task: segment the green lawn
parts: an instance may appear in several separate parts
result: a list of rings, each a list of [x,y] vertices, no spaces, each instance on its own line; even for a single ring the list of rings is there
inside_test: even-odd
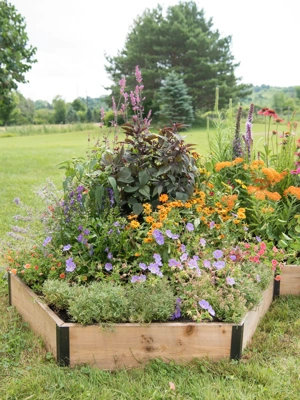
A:
[[[34,336],[12,308],[8,306],[7,281],[1,279],[4,272],[3,268],[0,272],[0,400],[93,399],[97,400],[120,399],[148,400],[153,399],[180,399],[184,400],[205,399],[264,399],[289,400],[299,398],[300,388],[300,319],[299,314],[300,298],[291,296],[276,300],[254,336],[253,343],[249,346],[240,362],[225,360],[218,362],[211,362],[207,360],[195,361],[186,366],[179,366],[172,362],[168,365],[158,360],[138,369],[118,371],[113,373],[98,370],[88,366],[82,366],[74,369],[58,367],[43,347],[41,342]],[[33,192],[44,184],[47,178],[51,179],[60,187],[64,172],[58,169],[58,163],[74,156],[84,156],[96,138],[97,130],[91,132],[91,141],[88,142],[88,132],[78,132],[43,135],[10,137],[0,138],[0,176],[1,182],[0,237],[4,238],[15,213],[13,199],[17,197],[34,207],[40,207]],[[208,150],[206,130],[193,129],[186,134],[188,142],[197,144],[198,151],[206,154]],[[170,389],[169,382],[175,383],[176,391]]]

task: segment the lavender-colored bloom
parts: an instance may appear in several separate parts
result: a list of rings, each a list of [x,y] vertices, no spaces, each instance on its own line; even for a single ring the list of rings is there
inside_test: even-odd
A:
[[[180,298],[177,298],[176,301],[175,311],[170,318],[172,320],[179,318],[180,318],[181,314],[180,308],[181,300]]]
[[[105,270],[107,271],[111,271],[113,267],[111,263],[106,263],[105,266]]]
[[[211,221],[209,225],[210,229],[211,229],[215,226],[215,222],[213,221]]]
[[[117,227],[120,226],[120,223],[117,221],[113,223],[113,226]]]
[[[144,263],[139,263],[139,267],[143,270],[146,270],[148,268],[146,264]]]
[[[208,311],[210,315],[214,316],[215,314],[215,312],[210,304],[205,300],[203,298],[200,302],[199,300],[199,304],[201,308]]]
[[[206,243],[206,240],[203,238],[201,238],[199,242],[202,247],[205,247]]]
[[[228,278],[227,276],[226,281],[227,284],[232,286],[233,285],[236,283],[234,279],[235,278],[229,277]]]
[[[84,186],[80,185],[77,187],[77,192],[80,193],[82,193],[84,190]]]
[[[194,225],[191,223],[187,223],[186,226],[186,228],[189,232],[194,231]]]
[[[246,123],[246,133],[243,137],[245,144],[248,157],[248,160],[252,159],[251,158],[251,148],[253,143],[252,132],[252,122],[253,118],[254,104],[252,103],[249,110],[248,117]]]
[[[83,234],[81,234],[77,237],[77,241],[81,243],[83,243],[84,239],[84,238]]]
[[[162,272],[160,270],[159,266],[155,263],[150,263],[149,267],[148,265],[148,270],[152,273],[161,277],[163,276]]]
[[[79,231],[82,231],[83,230],[83,226],[81,225],[79,225],[78,228]]]
[[[152,234],[155,239],[157,243],[157,244],[162,245],[164,244],[164,239],[163,235],[161,231],[157,229],[155,229]]]
[[[109,252],[110,251],[108,246],[107,248],[106,246],[105,251],[105,252]]]
[[[193,260],[198,261],[199,260],[199,256],[195,255],[191,258],[193,258]]]
[[[182,262],[187,260],[188,256],[188,254],[187,253],[183,253],[180,257],[180,259]]]
[[[162,266],[163,264],[162,265],[162,260],[160,254],[156,253],[154,253],[153,257],[155,261],[155,262],[158,266]]]
[[[185,252],[186,248],[187,247],[183,244],[180,245],[180,250],[183,252]]]
[[[257,242],[261,242],[262,241],[260,237],[256,236],[256,238]]]
[[[214,258],[217,259],[221,258],[223,255],[223,251],[221,250],[215,250],[213,253]]]
[[[108,232],[108,236],[109,235],[114,232],[113,231],[111,228]]]
[[[90,231],[89,229],[85,229],[83,233],[85,234],[83,235],[89,235]]]
[[[257,282],[261,282],[261,280],[260,275],[256,275],[256,280]]]
[[[172,230],[166,230],[166,236],[168,236],[170,238],[175,240],[179,238],[179,235],[178,234],[174,234],[170,231]]]
[[[63,248],[63,251],[67,251],[71,249],[72,246],[69,244],[67,246],[66,244]]]
[[[219,261],[221,260],[214,262],[213,261],[213,266],[218,270],[219,270],[224,268],[226,264],[225,261]]]
[[[80,202],[82,201],[82,196],[83,195],[79,194],[77,196],[77,201]]]
[[[232,261],[235,261],[236,260],[236,256],[235,255],[231,255],[229,256]]]
[[[177,267],[180,262],[175,259],[169,259],[168,265],[171,267]]]
[[[68,272],[72,272],[76,269],[76,265],[73,261],[73,258],[68,258],[70,259],[66,260],[66,271]]]
[[[146,275],[140,274],[142,275],[137,276],[139,275],[136,275],[132,276],[131,281],[132,283],[141,282],[145,282],[146,280]]]
[[[44,240],[43,245],[44,246],[45,246],[53,239],[51,238],[53,237],[49,236]]]
[[[211,264],[209,260],[205,259],[203,262],[203,266],[206,268],[210,268],[211,266]]]
[[[110,251],[107,255],[107,256],[108,259],[112,259],[113,257],[112,253]]]
[[[187,263],[188,266],[192,269],[197,268],[195,269],[199,268],[198,265],[197,261],[194,259],[190,259]]]
[[[16,197],[18,198],[14,198],[13,202],[17,205],[21,204],[20,203],[20,198]]]
[[[250,229],[248,227],[244,226],[243,230],[244,228],[244,231],[248,231]]]

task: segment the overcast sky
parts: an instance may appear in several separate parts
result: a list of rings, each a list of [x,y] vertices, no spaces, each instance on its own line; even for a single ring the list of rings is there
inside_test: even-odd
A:
[[[147,8],[153,9],[159,4],[166,6],[177,4],[178,0],[47,0],[9,0],[25,18],[30,43],[37,48],[37,62],[26,76],[29,81],[26,85],[20,85],[19,89],[25,96],[34,100],[41,99],[51,101],[56,95],[60,95],[67,101],[72,101],[78,96],[98,97],[106,93],[104,87],[111,84],[104,67],[106,63],[104,54],[114,55],[124,47],[126,36],[135,18]],[[300,31],[299,27],[300,11],[300,2],[296,0],[263,0],[242,1],[238,0],[203,0],[197,2],[199,9],[203,8],[207,19],[213,18],[214,29],[218,29],[222,36],[232,36],[232,53],[240,66],[236,71],[236,75],[242,78],[243,82],[258,85],[265,84],[279,87],[300,85],[299,46]]]

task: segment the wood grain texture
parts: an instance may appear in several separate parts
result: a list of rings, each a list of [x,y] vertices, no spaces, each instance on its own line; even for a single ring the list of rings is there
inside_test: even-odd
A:
[[[258,325],[261,319],[266,313],[271,305],[273,300],[273,280],[269,286],[267,290],[263,293],[263,297],[259,305],[254,309],[248,312],[243,321],[244,325],[244,332],[243,337],[242,350],[250,343]]]
[[[300,266],[295,266],[297,265],[291,266],[293,265],[289,266],[284,266],[282,270],[281,276],[280,287],[280,295],[300,295]]]
[[[70,365],[73,366],[77,364],[86,363],[92,364],[102,369],[111,370],[124,367],[134,367],[144,363],[150,359],[160,357],[165,361],[172,360],[179,362],[186,362],[195,358],[208,357],[214,360],[230,357],[232,324],[204,323],[153,323],[148,325],[130,324],[115,324],[112,330],[105,330],[98,326],[91,326],[83,327],[79,325],[70,326]]]
[[[36,294],[16,276],[11,275],[11,300],[12,304],[18,311],[21,315],[23,320],[28,323],[32,330],[43,339],[46,349],[52,353],[55,358],[57,353],[56,336],[56,325],[61,325],[64,323],[47,305],[43,304]]]

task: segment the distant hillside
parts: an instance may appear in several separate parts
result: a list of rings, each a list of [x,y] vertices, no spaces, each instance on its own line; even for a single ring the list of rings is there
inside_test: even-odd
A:
[[[278,113],[285,114],[288,112],[299,110],[300,106],[300,99],[299,86],[291,87],[277,87],[266,85],[262,85],[260,86],[253,86],[253,90],[250,96],[243,100],[242,105],[249,106],[250,103],[254,103],[257,108],[264,108],[262,107],[274,108]]]

